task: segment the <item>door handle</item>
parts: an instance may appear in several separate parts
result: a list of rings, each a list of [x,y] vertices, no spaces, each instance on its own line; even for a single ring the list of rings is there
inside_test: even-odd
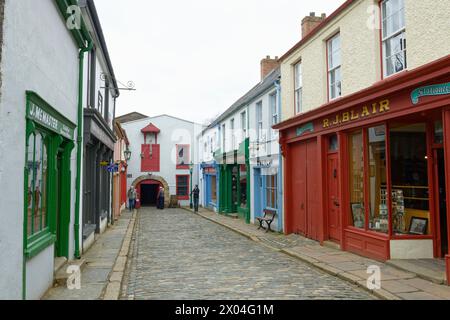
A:
[[[337,207],[340,207],[340,203],[336,201],[334,201],[334,205]]]

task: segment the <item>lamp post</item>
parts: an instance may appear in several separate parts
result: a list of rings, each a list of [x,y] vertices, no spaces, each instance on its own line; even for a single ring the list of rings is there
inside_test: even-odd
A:
[[[127,148],[124,152],[125,159],[127,162],[130,161],[131,157],[131,153],[132,154],[130,150],[128,148],[127,146]]]
[[[189,165],[190,175],[190,209],[193,209],[193,205],[192,192],[192,183],[193,169],[194,165],[192,161],[191,162]]]

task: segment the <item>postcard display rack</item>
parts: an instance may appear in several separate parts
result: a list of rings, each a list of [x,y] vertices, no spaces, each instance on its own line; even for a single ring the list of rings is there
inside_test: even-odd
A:
[[[392,206],[393,228],[395,233],[400,234],[405,234],[405,210],[403,190],[392,190]],[[371,229],[386,233],[388,232],[389,222],[388,206],[387,197],[387,191],[384,187],[381,190],[380,198],[379,217],[373,219],[372,224],[370,227]]]

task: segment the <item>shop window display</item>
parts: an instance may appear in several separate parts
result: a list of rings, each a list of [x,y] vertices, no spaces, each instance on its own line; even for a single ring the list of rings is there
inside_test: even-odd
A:
[[[386,127],[383,125],[377,127],[369,128],[367,137],[368,143],[369,178],[368,181],[370,215],[369,216],[369,230],[378,232],[387,233],[388,231],[388,204],[386,190]]]
[[[351,215],[350,220],[353,226],[361,229],[365,229],[365,220],[364,197],[364,159],[363,136],[362,131],[360,131],[349,135],[350,164],[350,175],[349,180],[350,184],[351,210]]]
[[[240,169],[240,173],[239,177],[240,181],[240,207],[242,208],[246,208],[247,206],[247,169],[245,165],[241,165]]]
[[[412,125],[392,127],[390,131],[390,140],[392,192],[392,224],[393,230],[396,235],[430,235],[430,217],[429,198],[427,144],[426,139],[426,124],[414,124]],[[427,225],[419,234],[418,221],[421,226]]]

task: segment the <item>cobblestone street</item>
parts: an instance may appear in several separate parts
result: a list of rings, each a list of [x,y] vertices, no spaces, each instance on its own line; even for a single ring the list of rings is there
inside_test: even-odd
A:
[[[225,299],[266,300],[289,299],[375,299],[370,294],[340,279],[314,269],[302,262],[250,240],[226,228],[181,209],[169,209],[162,211],[151,209],[142,209],[138,213],[131,258],[128,264],[121,295],[122,299],[196,299]]]

